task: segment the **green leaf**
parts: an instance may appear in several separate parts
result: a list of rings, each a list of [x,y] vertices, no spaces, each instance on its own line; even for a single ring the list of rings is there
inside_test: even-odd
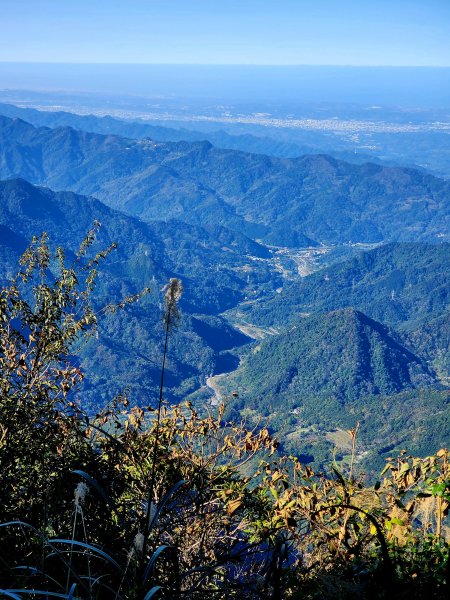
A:
[[[444,483],[439,483],[441,484],[436,484],[432,486],[431,491],[434,496],[437,496],[442,497],[446,490],[446,484]]]
[[[67,545],[80,547],[84,548],[97,555],[103,558],[115,568],[119,572],[123,575],[123,570],[117,562],[110,556],[102,550],[96,547],[86,543],[68,539],[58,539],[47,540],[49,545],[56,544],[63,544]]]
[[[150,598],[154,598],[153,597],[156,593],[162,589],[162,587],[160,586],[155,586],[148,591],[143,600],[150,600]]]
[[[153,553],[150,559],[147,564],[144,574],[143,579],[143,584],[145,584],[157,560],[162,553],[170,547],[166,545],[162,545]]]

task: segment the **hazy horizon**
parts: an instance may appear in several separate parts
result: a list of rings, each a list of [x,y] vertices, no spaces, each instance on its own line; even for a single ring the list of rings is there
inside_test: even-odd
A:
[[[450,65],[436,65],[394,64],[390,65],[380,64],[339,64],[325,63],[321,64],[307,63],[234,63],[216,62],[218,63],[169,62],[142,62],[86,61],[64,61],[0,60],[0,64],[34,64],[57,65],[67,64],[86,65],[113,65],[124,66],[128,65],[165,67],[169,66],[208,67],[274,67],[274,68],[281,67],[291,68],[304,67],[318,68],[325,67],[335,68],[394,69],[450,69]]]
[[[450,67],[405,67],[285,65],[214,65],[53,63],[28,63],[0,62],[0,90],[13,90],[82,93],[115,94],[153,98],[192,99],[215,102],[288,103],[327,103],[379,104],[412,107],[450,107]]]

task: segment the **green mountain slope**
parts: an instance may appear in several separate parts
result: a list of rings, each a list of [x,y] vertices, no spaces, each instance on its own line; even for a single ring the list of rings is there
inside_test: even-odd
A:
[[[440,378],[444,385],[450,386],[450,311],[446,311],[440,316],[433,318],[425,319],[423,323],[416,329],[404,332],[403,336],[406,344],[421,356],[425,357],[430,363]]]
[[[243,416],[256,422],[269,417],[269,425],[277,434],[285,450],[298,456],[304,462],[314,462],[317,466],[329,463],[335,451],[338,461],[349,461],[352,441],[347,431],[360,424],[357,459],[359,468],[371,472],[382,467],[386,455],[398,453],[405,446],[421,453],[426,453],[448,443],[448,425],[450,417],[450,395],[442,389],[437,373],[420,357],[403,345],[396,333],[352,308],[301,318],[285,332],[265,338],[243,352],[239,369],[232,374],[221,377],[218,383],[222,395],[228,398],[228,410],[237,418]]]
[[[162,143],[93,134],[66,128],[35,128],[23,121],[0,118],[0,175],[29,177],[33,182],[72,190],[57,193],[16,180],[0,183],[0,241],[1,275],[12,273],[12,263],[32,235],[46,229],[55,243],[60,243],[73,252],[95,218],[103,223],[100,244],[120,243],[98,284],[98,306],[151,285],[152,294],[141,304],[106,319],[98,343],[82,348],[82,359],[94,375],[86,385],[84,396],[93,406],[128,385],[138,403],[149,404],[157,392],[161,347],[161,288],[170,276],[181,276],[185,286],[182,324],[171,339],[167,376],[170,399],[178,399],[196,391],[211,375],[236,368],[238,362],[232,349],[249,341],[229,326],[219,313],[237,307],[248,322],[279,330],[279,335],[262,341],[248,351],[241,350],[242,368],[221,378],[224,393],[237,389],[240,396],[229,409],[253,416],[270,414],[275,431],[291,428],[282,438],[287,447],[311,454],[317,462],[323,460],[333,439],[333,428],[353,427],[358,420],[380,430],[386,413],[393,419],[379,439],[364,437],[371,448],[390,447],[389,434],[400,444],[402,427],[412,433],[401,412],[401,402],[419,389],[431,389],[446,381],[448,354],[445,317],[449,302],[449,184],[416,170],[366,165],[354,166],[325,156],[309,156],[291,161],[218,149],[207,143]],[[256,241],[260,238],[267,243],[300,246],[353,241],[418,240],[422,242],[391,243],[288,284],[270,265],[268,248]],[[429,423],[430,432],[423,435],[428,445],[449,414],[440,390],[433,393],[435,414],[425,420],[423,400],[415,422]],[[78,194],[94,194],[108,204]],[[265,301],[260,292],[272,294],[272,300]],[[298,429],[305,439],[297,442]],[[386,328],[393,325],[399,333]]]
[[[243,392],[243,397],[251,406],[268,413],[289,408],[300,408],[309,414],[308,419],[317,408],[315,401],[306,409],[308,400],[321,398],[321,412],[328,406],[331,413],[340,406],[371,394],[393,394],[405,389],[433,383],[434,378],[422,360],[399,343],[394,334],[381,324],[352,309],[346,309],[300,319],[285,332],[265,338],[244,357],[242,366],[232,378],[230,385]]]
[[[318,243],[372,242],[401,239],[437,240],[450,237],[449,183],[414,169],[384,167],[372,164],[353,165],[324,156],[306,156],[295,159],[282,159],[214,148],[210,143],[166,143],[99,135],[66,128],[36,128],[20,120],[0,117],[0,177],[23,177],[35,183],[95,196],[109,205],[148,220],[174,218],[198,225],[219,224],[274,245],[303,246]]]
[[[373,318],[389,325],[415,327],[422,319],[436,317],[448,308],[450,301],[450,244],[391,243],[360,254],[355,257],[312,274],[284,287],[282,292],[263,304],[249,307],[246,316],[250,321],[264,325],[285,325],[300,313],[333,310],[346,307],[354,307]]]
[[[0,279],[11,277],[18,269],[18,258],[33,236],[47,231],[53,246],[62,245],[70,254],[75,252],[84,236],[96,219],[102,223],[97,248],[102,249],[116,241],[118,248],[103,267],[96,291],[96,306],[100,307],[138,292],[149,285],[153,292],[140,303],[106,318],[99,332],[100,340],[81,349],[83,361],[93,375],[93,380],[86,382],[88,403],[98,404],[126,386],[132,386],[135,401],[142,403],[152,402],[159,380],[162,335],[161,314],[162,288],[171,276],[182,276],[185,288],[182,306],[184,316],[171,341],[167,380],[170,392],[175,397],[198,387],[223,359],[210,340],[195,328],[191,315],[213,314],[230,306],[242,299],[247,285],[253,285],[253,277],[269,284],[272,276],[263,265],[249,273],[244,271],[247,251],[264,255],[266,250],[251,240],[223,229],[208,231],[181,223],[147,224],[113,210],[96,200],[67,192],[56,193],[46,188],[38,188],[22,180],[0,181]],[[228,348],[244,342],[222,318],[215,323],[216,335],[229,337]],[[221,269],[207,269],[206,258]]]

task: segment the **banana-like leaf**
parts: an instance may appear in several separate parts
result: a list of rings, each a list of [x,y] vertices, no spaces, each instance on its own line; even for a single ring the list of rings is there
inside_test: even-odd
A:
[[[144,573],[143,580],[143,584],[145,584],[156,562],[159,557],[169,546],[165,545],[161,545],[152,555],[148,562]]]
[[[148,591],[143,600],[149,600],[154,597],[155,594],[162,589],[161,586],[155,586]]]
[[[41,532],[31,525],[25,522],[16,520],[18,521],[11,521],[4,523],[0,523],[0,527],[17,526],[22,526],[32,530],[32,531],[42,539],[45,539],[45,537]]]
[[[149,511],[149,521],[148,526],[150,532],[153,526],[157,523],[159,516],[161,512],[172,496],[177,492],[179,488],[183,486],[186,482],[185,480],[181,480],[175,484],[165,495],[160,502],[157,507],[152,519]]]
[[[114,559],[101,549],[86,543],[74,540],[68,539],[58,539],[47,540],[49,544],[64,544],[84,548],[104,559],[112,565],[119,573],[123,575],[123,570],[119,564]]]
[[[9,598],[13,598],[15,600],[22,600],[21,597],[11,591],[5,590],[0,589],[0,596],[4,596]]]
[[[17,570],[28,571],[30,572],[30,576],[33,575],[41,575],[45,576],[46,579],[52,581],[55,585],[59,587],[63,590],[65,589],[63,585],[60,584],[57,580],[52,577],[47,573],[45,573],[41,570],[35,567],[28,566],[24,565],[18,565],[20,566],[13,567],[12,570]]]

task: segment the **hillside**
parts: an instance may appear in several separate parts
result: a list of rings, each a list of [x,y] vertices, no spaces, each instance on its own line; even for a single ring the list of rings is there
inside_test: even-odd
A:
[[[344,309],[300,319],[285,332],[266,338],[245,355],[241,368],[231,378],[230,385],[241,392],[246,404],[267,413],[288,409],[297,409],[308,413],[308,421],[311,417],[311,410],[325,411],[328,404],[333,411],[366,395],[377,394],[389,395],[410,388],[433,383],[433,377],[423,361],[399,343],[394,334],[381,324],[352,309]],[[315,403],[309,409],[304,407],[307,402],[321,397],[321,409]]]
[[[269,418],[269,424],[281,440],[284,450],[318,466],[329,463],[334,451],[338,461],[348,461],[352,440],[347,432],[359,423],[358,456],[359,468],[371,473],[382,467],[386,456],[395,455],[405,444],[422,454],[447,441],[450,398],[447,391],[443,391],[437,374],[425,359],[405,347],[396,333],[352,308],[301,318],[285,332],[265,338],[241,353],[240,369],[217,380],[220,393],[228,399],[228,409],[236,418],[245,417],[254,423]]]
[[[353,307],[373,318],[389,325],[414,328],[421,320],[440,316],[450,304],[450,284],[448,276],[450,269],[450,244],[390,243],[362,253],[350,259],[321,270],[295,282],[286,284],[280,294],[276,294],[273,299],[247,308],[245,317],[257,324],[283,326],[302,312],[328,311],[348,307]]]
[[[374,242],[390,240],[436,240],[450,238],[449,183],[414,169],[385,167],[373,164],[353,165],[322,155],[283,159],[215,148],[208,142],[190,143],[186,142],[166,143],[81,132],[67,127],[54,129],[36,128],[21,120],[2,117],[0,121],[0,178],[22,177],[35,183],[95,196],[109,205],[147,221],[174,218],[197,225],[219,224],[269,244],[297,247],[321,243]]]
[[[161,114],[156,121],[149,121],[130,116],[124,119],[107,115],[77,114],[76,102],[73,112],[54,110],[41,110],[0,103],[0,114],[9,117],[22,119],[38,127],[71,127],[95,133],[110,134],[139,139],[148,138],[159,141],[173,142],[184,141],[193,142],[206,140],[219,148],[262,154],[283,158],[291,158],[309,154],[326,154],[349,163],[362,164],[369,162],[394,166],[399,165],[425,169],[437,176],[449,179],[448,134],[431,126],[428,131],[406,132],[358,132],[357,141],[354,135],[345,135],[321,129],[298,128],[236,123],[193,122],[165,120]],[[352,122],[356,131],[359,123],[368,120],[367,108],[354,106],[340,107],[332,105],[327,108],[305,107],[304,118],[319,119],[334,119],[338,113],[340,119]],[[416,113],[384,106],[382,112],[372,111],[371,116],[374,120],[404,124],[418,118]],[[435,113],[429,118],[438,122],[442,115]],[[39,96],[34,100],[39,103]]]
[[[217,385],[226,393],[238,389],[240,396],[228,408],[251,417],[272,415],[272,425],[287,446],[312,456],[317,463],[329,459],[333,428],[353,427],[358,419],[380,428],[384,418],[377,408],[379,401],[392,402],[393,415],[401,414],[401,398],[419,388],[431,390],[448,381],[446,335],[440,320],[448,309],[449,233],[448,183],[412,169],[352,165],[322,155],[286,160],[217,149],[208,143],[165,143],[101,135],[64,128],[38,128],[17,119],[0,118],[0,174],[6,177],[20,175],[40,184],[73,190],[56,192],[18,180],[0,183],[0,224],[3,234],[0,250],[4,274],[11,274],[18,255],[32,235],[44,230],[73,252],[94,220],[103,222],[100,245],[120,244],[97,287],[98,307],[150,285],[153,293],[139,305],[105,320],[98,342],[81,349],[82,364],[92,373],[83,394],[92,408],[128,386],[135,402],[146,405],[155,397],[160,369],[161,345],[161,289],[171,275],[183,278],[182,323],[171,339],[167,374],[168,398],[174,401],[187,396],[209,402],[213,389],[211,376],[227,372]],[[302,278],[293,269],[287,277],[281,260],[267,243],[329,251],[319,243],[346,244],[330,251],[343,257],[354,250],[348,240],[370,242],[397,240]],[[247,349],[249,339],[233,330],[227,319],[249,334],[248,324],[262,327],[263,334],[274,327],[279,334]],[[300,442],[285,431],[286,413],[295,430],[323,426],[327,431],[313,443],[309,434]],[[442,395],[436,390],[436,414],[430,417],[430,432],[423,437],[429,447],[438,427],[434,422],[448,415]],[[401,438],[397,420],[372,447],[387,447],[389,434]],[[79,192],[96,195],[107,204]]]
[[[411,331],[404,332],[403,336],[406,344],[428,360],[441,379],[444,385],[450,386],[450,311],[448,310],[437,317],[425,319],[419,327]]]
[[[207,141],[219,148],[269,155],[282,158],[291,158],[307,154],[324,153],[349,162],[359,164],[370,162],[390,164],[388,160],[382,161],[377,156],[354,150],[345,140],[330,139],[326,134],[315,132],[315,136],[304,132],[276,132],[272,130],[267,135],[256,126],[255,134],[232,128],[232,133],[225,130],[208,127],[202,130],[193,129],[191,123],[189,130],[185,127],[171,127],[166,123],[162,126],[139,119],[121,119],[106,115],[100,117],[92,114],[77,114],[72,112],[51,110],[38,110],[31,108],[24,108],[10,104],[0,103],[0,114],[12,118],[19,118],[32,124],[37,127],[69,127],[94,133],[109,134],[138,139],[150,138],[156,141],[171,142],[186,141],[190,142]],[[300,137],[299,141],[289,140],[291,138]]]
[[[292,143],[262,135],[242,134],[230,134],[222,130],[199,131],[192,129],[163,126],[147,123],[142,120],[120,119],[107,115],[100,117],[93,115],[82,115],[64,111],[49,111],[24,108],[10,104],[0,103],[0,114],[12,118],[19,118],[32,124],[37,127],[69,127],[94,133],[118,135],[123,137],[139,139],[150,138],[156,141],[171,142],[187,141],[189,142],[208,141],[219,148],[238,150],[254,153],[267,154],[280,157],[292,157],[317,152],[318,148],[312,144],[306,144]],[[349,152],[341,152],[355,161],[362,161],[364,157],[358,154],[356,157]],[[372,157],[365,156],[366,160]]]
[[[70,254],[77,250],[81,241],[96,219],[102,223],[96,248],[100,250],[115,242],[119,245],[103,267],[96,291],[96,306],[101,307],[150,286],[152,293],[139,304],[105,319],[99,333],[99,340],[81,349],[83,363],[92,374],[93,380],[86,382],[88,403],[97,404],[130,385],[137,403],[148,403],[154,394],[159,381],[162,335],[161,316],[162,288],[171,276],[182,276],[185,289],[182,305],[184,313],[180,328],[174,332],[168,366],[168,382],[170,393],[176,396],[198,387],[222,359],[207,337],[197,333],[190,315],[215,314],[242,299],[247,285],[253,285],[254,278],[264,284],[271,285],[273,276],[263,264],[256,263],[251,272],[245,271],[246,252],[265,253],[265,249],[241,235],[215,228],[210,232],[181,223],[147,224],[109,208],[97,200],[66,192],[54,192],[45,188],[38,188],[22,180],[0,181],[0,279],[11,277],[17,270],[19,257],[33,236],[44,231],[48,233],[53,246],[62,245]],[[222,318],[215,322],[216,335],[229,338],[226,348],[241,344],[242,340]],[[221,269],[208,269],[208,260],[215,265],[221,265]],[[131,382],[129,372],[134,374]]]

